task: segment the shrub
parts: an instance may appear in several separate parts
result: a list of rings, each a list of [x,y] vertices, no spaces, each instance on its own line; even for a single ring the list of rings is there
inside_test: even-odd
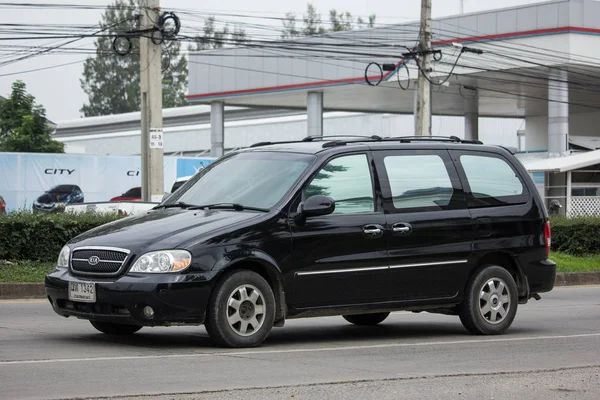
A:
[[[600,218],[575,218],[569,219],[562,217],[553,217],[551,220],[552,236],[552,250],[574,255],[596,254],[600,253]]]
[[[96,227],[120,218],[117,214],[74,214],[68,213],[46,214],[26,212],[22,211],[0,215],[0,259],[11,260],[24,260],[55,261],[63,245],[77,235]]]

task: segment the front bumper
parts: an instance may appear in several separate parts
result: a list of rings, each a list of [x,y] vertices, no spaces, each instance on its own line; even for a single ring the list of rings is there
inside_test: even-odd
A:
[[[43,204],[38,204],[34,203],[32,206],[33,211],[42,212],[52,213],[55,212],[60,212],[64,211],[65,207],[65,205],[64,204],[54,203],[49,205]]]
[[[46,276],[45,283],[45,290],[55,312],[64,317],[72,316],[83,319],[107,322],[131,324],[146,326],[164,326],[182,324],[203,324],[214,278],[214,273],[187,274],[137,274],[125,275],[111,280],[87,278],[73,276],[68,269],[56,269]],[[77,302],[69,300],[68,291],[69,282],[94,282],[96,292],[96,303]],[[153,307],[154,313],[152,318],[145,317],[142,310],[147,306]]]

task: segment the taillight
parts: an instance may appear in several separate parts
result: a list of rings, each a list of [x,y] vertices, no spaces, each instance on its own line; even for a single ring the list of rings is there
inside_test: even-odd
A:
[[[547,221],[544,228],[544,235],[546,247],[547,256],[549,256],[551,247],[551,228],[550,223],[551,222]]]

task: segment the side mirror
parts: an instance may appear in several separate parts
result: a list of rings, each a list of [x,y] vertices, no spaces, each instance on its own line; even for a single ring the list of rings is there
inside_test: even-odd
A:
[[[309,217],[322,216],[332,214],[335,210],[335,202],[332,198],[325,196],[320,195],[316,195],[308,198],[305,202],[300,205],[300,214],[305,217]]]

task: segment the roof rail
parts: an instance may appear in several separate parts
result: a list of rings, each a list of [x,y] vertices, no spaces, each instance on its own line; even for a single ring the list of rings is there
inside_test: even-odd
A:
[[[264,146],[271,145],[283,144],[296,143],[300,143],[300,141],[280,141],[276,142],[264,141],[266,142],[261,142],[255,143],[249,146],[251,148]]]
[[[270,145],[313,142],[322,141],[326,141],[323,145],[322,148],[327,148],[346,145],[350,143],[371,142],[390,142],[397,141],[401,143],[422,142],[433,142],[437,141],[442,142],[447,142],[469,144],[483,144],[483,142],[476,140],[469,140],[461,139],[456,136],[411,136],[389,137],[382,138],[382,137],[375,135],[369,136],[347,135],[330,135],[328,136],[310,136],[306,137],[301,140],[271,142],[269,141],[256,143],[251,145],[250,148]],[[333,140],[327,141],[330,138],[348,138],[351,140]]]
[[[363,135],[325,135],[323,136],[309,136],[302,139],[302,142],[311,142],[321,140],[325,140],[328,138],[351,138],[359,140],[360,139],[367,139],[373,141],[380,141],[384,139],[380,136],[374,135],[367,136]]]
[[[359,141],[381,141],[384,139],[382,137],[375,135],[368,136],[350,135],[326,135],[324,136],[309,136],[304,138],[300,140],[284,141],[270,142],[271,141],[259,142],[251,145],[250,148],[265,146],[269,145],[284,144],[313,142],[320,141],[324,141],[330,138],[351,138],[355,140],[341,141],[343,140],[333,141],[337,144],[345,144],[350,142]]]
[[[409,143],[415,141],[432,141],[449,142],[471,144],[483,144],[483,142],[476,140],[472,140],[462,139],[456,136],[430,136],[411,136],[391,137],[387,137],[382,140],[387,141],[399,141],[402,143]]]

